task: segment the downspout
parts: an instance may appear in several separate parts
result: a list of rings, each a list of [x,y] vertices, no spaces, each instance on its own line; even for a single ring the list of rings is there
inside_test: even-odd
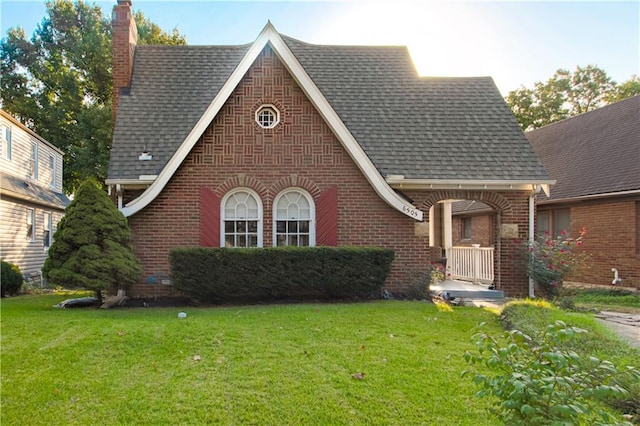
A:
[[[122,210],[123,204],[123,190],[121,184],[116,184],[116,188],[117,200],[118,210]]]
[[[529,198],[529,230],[528,247],[533,247],[535,241],[534,237],[535,233],[535,199],[536,191],[539,190],[539,186],[537,184],[535,190],[531,194]],[[534,290],[535,284],[533,279],[529,276],[528,280],[529,284],[529,298],[535,298],[535,294]]]
[[[501,282],[501,257],[502,253],[501,248],[501,240],[502,238],[500,234],[501,228],[501,212],[498,210],[496,219],[497,223],[497,236],[498,234],[497,243],[497,280],[497,284],[496,289],[502,289]]]

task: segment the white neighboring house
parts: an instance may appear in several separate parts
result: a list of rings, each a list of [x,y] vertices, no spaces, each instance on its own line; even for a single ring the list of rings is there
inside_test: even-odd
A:
[[[69,201],[62,188],[63,170],[63,153],[57,148],[4,111],[0,110],[0,259],[18,265],[27,280],[40,281],[42,268],[59,222]]]

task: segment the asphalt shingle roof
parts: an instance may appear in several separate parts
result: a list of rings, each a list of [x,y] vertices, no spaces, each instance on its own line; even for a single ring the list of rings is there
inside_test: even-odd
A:
[[[309,44],[284,36],[284,41],[383,176],[394,174],[410,179],[499,180],[548,180],[547,175],[491,78],[438,78],[418,76],[406,47],[334,46]],[[120,97],[109,170],[109,179],[137,179],[140,174],[158,174],[198,120],[250,46],[137,46],[130,96]],[[154,156],[153,161],[139,161],[138,157],[145,146]]]
[[[54,206],[62,210],[71,202],[66,195],[44,187],[40,185],[31,183],[25,179],[12,175],[0,172],[0,190],[11,192],[27,198],[36,203],[42,203],[47,205]]]
[[[549,198],[541,198],[539,201],[565,199],[586,196],[636,190],[640,190],[640,94],[598,109],[531,131],[526,134],[534,149],[546,168],[551,178],[557,180]]]

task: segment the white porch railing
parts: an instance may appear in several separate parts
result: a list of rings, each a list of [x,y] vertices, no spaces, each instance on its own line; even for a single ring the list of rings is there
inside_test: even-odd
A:
[[[451,279],[458,279],[466,281],[470,281],[476,284],[482,283],[485,284],[491,284],[494,280],[494,247],[482,247],[478,244],[473,244],[472,247],[453,247],[448,251],[447,266],[447,272],[451,274]]]

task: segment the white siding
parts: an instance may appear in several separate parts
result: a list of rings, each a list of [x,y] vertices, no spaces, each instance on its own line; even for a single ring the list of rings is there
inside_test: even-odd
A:
[[[65,212],[33,202],[28,202],[0,192],[0,259],[19,265],[23,274],[27,275],[40,272],[47,255],[44,243],[45,212],[51,213],[52,221],[52,235],[57,229],[57,225]],[[3,173],[15,176],[58,193],[62,193],[63,157],[60,151],[44,140],[38,137],[2,111],[0,115],[0,128],[9,127],[11,131],[11,156],[9,160],[5,153],[5,144],[0,157],[0,169]],[[36,143],[38,151],[38,181],[31,179],[31,145]],[[34,239],[30,241],[27,237],[27,212],[30,209],[34,211],[35,227]],[[56,169],[54,186],[51,185],[52,171],[50,165],[50,158],[53,154],[55,158],[55,165]]]
[[[12,139],[11,160],[7,159],[5,155],[0,156],[0,169],[4,172],[25,179],[31,180],[31,145],[36,143],[38,152],[38,184],[48,188],[53,188],[58,194],[62,192],[63,157],[61,153],[48,143],[43,141],[24,129],[21,125],[17,124],[3,115],[0,115],[0,127],[7,127],[11,128]],[[55,156],[56,174],[56,181],[53,187],[49,186],[52,174],[49,161],[50,154]]]
[[[44,247],[44,213],[49,211],[52,215],[52,231],[54,235],[59,221],[63,216],[62,212],[53,210],[3,197],[0,201],[0,257],[4,260],[15,264],[19,266],[23,274],[35,272],[39,273],[47,256],[47,252]],[[27,210],[32,208],[35,212],[35,234],[33,242],[27,239]]]

